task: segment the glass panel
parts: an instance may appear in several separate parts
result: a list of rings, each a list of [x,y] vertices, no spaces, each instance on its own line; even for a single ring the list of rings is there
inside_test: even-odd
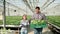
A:
[[[3,23],[3,14],[2,16],[3,10],[3,0],[0,0],[0,25],[4,24]]]

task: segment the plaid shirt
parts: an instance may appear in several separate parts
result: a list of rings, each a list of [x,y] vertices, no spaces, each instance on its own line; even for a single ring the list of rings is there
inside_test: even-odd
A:
[[[35,19],[42,20],[46,20],[46,16],[42,13],[36,14],[37,13],[33,14],[31,19]]]

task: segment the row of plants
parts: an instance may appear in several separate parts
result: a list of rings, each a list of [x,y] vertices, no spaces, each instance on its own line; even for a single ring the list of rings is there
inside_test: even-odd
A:
[[[60,16],[49,16],[47,17],[49,22],[59,27],[60,27]]]
[[[2,22],[4,21],[0,20],[0,25],[4,23]]]
[[[8,29],[8,30],[5,28],[1,28],[0,30],[0,34],[9,34],[7,33],[11,34],[12,32],[11,31],[13,30]]]
[[[21,20],[22,20],[22,16],[6,16],[6,23],[4,24],[9,25],[19,25]],[[4,23],[2,22],[4,21],[0,20],[0,25]],[[29,21],[30,17],[30,16],[28,16],[27,18]]]
[[[22,16],[6,16],[6,24],[9,25],[19,25],[22,18]],[[47,16],[48,21],[51,23],[60,27],[60,16]],[[3,24],[1,19],[0,21],[0,25]],[[29,16],[27,17],[28,21],[31,17]]]

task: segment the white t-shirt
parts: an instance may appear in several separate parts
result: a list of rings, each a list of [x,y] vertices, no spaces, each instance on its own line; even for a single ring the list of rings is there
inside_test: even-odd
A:
[[[21,20],[20,25],[20,27],[23,27],[20,29],[27,29],[28,25],[29,25],[29,21],[27,20]]]

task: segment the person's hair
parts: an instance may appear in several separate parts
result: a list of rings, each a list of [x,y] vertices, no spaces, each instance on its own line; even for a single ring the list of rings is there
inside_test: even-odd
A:
[[[22,17],[22,20],[24,16],[27,16],[25,13]],[[27,21],[27,17],[26,18]]]
[[[40,10],[40,7],[36,6],[38,7],[34,8]]]

